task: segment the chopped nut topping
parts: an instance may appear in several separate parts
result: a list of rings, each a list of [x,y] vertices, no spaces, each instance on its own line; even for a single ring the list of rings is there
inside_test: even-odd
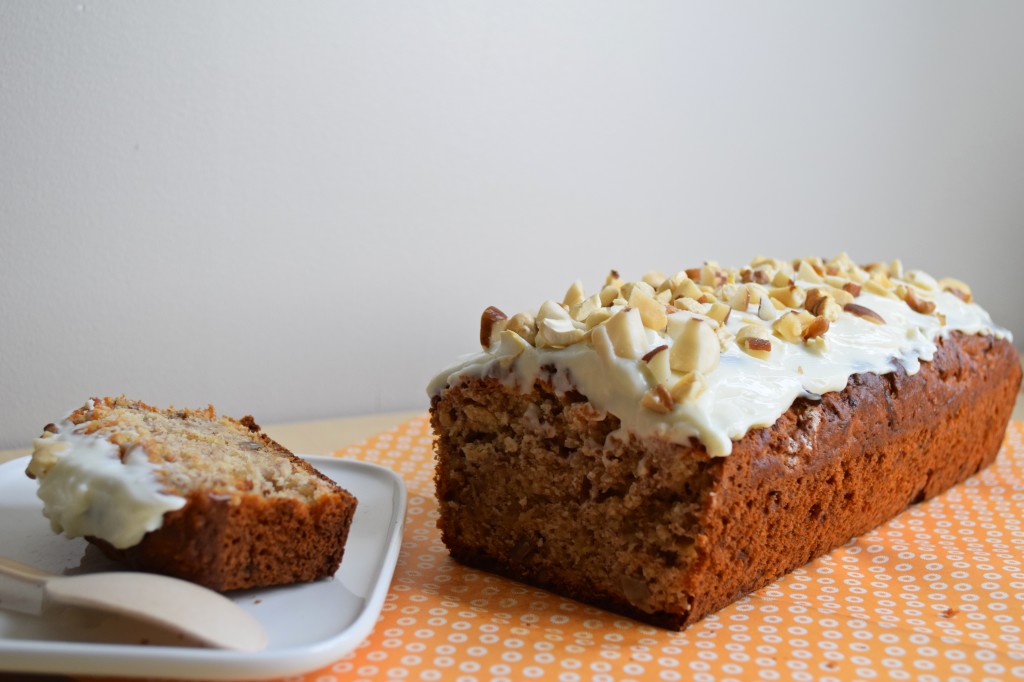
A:
[[[613,314],[612,310],[606,307],[601,307],[596,310],[586,317],[585,324],[587,329],[591,330],[607,321]]]
[[[783,288],[791,286],[793,281],[791,274],[779,269],[771,279],[771,286],[778,288]]]
[[[620,296],[620,290],[618,286],[608,284],[602,288],[599,294],[599,298],[601,305],[606,307],[612,305],[615,299]]]
[[[747,325],[740,329],[736,335],[736,342],[743,351],[752,356],[761,359],[768,359],[772,351],[771,332],[761,325]]]
[[[771,359],[784,342],[818,353],[827,351],[825,337],[832,325],[848,314],[881,326],[887,321],[870,307],[857,303],[878,296],[902,302],[917,313],[934,315],[941,325],[947,322],[938,305],[949,302],[942,292],[948,292],[968,303],[973,300],[969,286],[954,278],[935,279],[920,270],[907,270],[898,259],[858,267],[845,253],[827,261],[814,257],[785,261],[759,257],[743,268],[724,268],[714,261],[706,261],[701,267],[680,271],[670,277],[652,270],[639,281],[625,281],[612,269],[598,293],[587,296],[581,281],[572,282],[561,301],[546,300],[536,313],[520,312],[510,318],[497,308],[489,306],[481,316],[480,344],[497,356],[503,367],[509,367],[529,347],[560,349],[588,341],[604,363],[620,364],[623,359],[635,361],[650,387],[641,400],[645,408],[660,413],[670,412],[682,401],[694,399],[707,389],[707,376],[718,367],[723,349],[736,347],[754,358]]]
[[[586,331],[574,320],[547,317],[541,320],[538,326],[538,338],[543,339],[545,347],[562,348],[567,347],[583,339]]]
[[[652,287],[653,289],[658,290],[666,280],[667,278],[663,273],[655,271],[651,271],[642,276],[642,281]]]
[[[716,302],[711,304],[706,314],[720,325],[725,325],[727,322],[733,309],[731,306],[718,302]]]
[[[885,320],[876,312],[864,306],[854,303],[848,303],[843,307],[844,311],[852,314],[876,324],[885,324]]]
[[[650,384],[668,384],[672,382],[673,376],[670,365],[668,347],[667,345],[662,345],[645,354],[642,358],[643,362],[642,366],[646,372]]]
[[[684,310],[696,314],[703,315],[708,313],[711,305],[703,303],[689,297],[682,297],[673,301],[673,305],[680,310]]]
[[[663,344],[654,348],[644,355],[641,359],[645,362],[650,362],[658,354],[668,349],[668,345]]]
[[[803,332],[802,337],[805,342],[821,337],[828,331],[830,324],[828,320],[822,316],[817,316]]]
[[[801,280],[813,283],[823,283],[824,281],[811,263],[807,259],[800,261],[797,271],[797,278]]]
[[[595,294],[589,297],[580,299],[569,308],[570,316],[575,320],[585,322],[591,314],[602,307],[599,296]]]
[[[905,273],[905,280],[909,283],[923,290],[931,292],[939,291],[939,284],[932,276],[920,270],[912,270]]]
[[[737,284],[728,284],[722,287],[721,296],[733,310],[746,311],[750,305],[751,299],[750,290],[745,286]]]
[[[533,316],[525,312],[521,312],[514,315],[510,318],[506,326],[506,330],[514,332],[530,344],[534,343],[536,332],[535,320]]]
[[[797,343],[802,341],[803,325],[800,312],[794,310],[782,315],[773,323],[772,327],[773,333],[785,341],[792,343]]]
[[[635,286],[631,291],[627,305],[638,310],[644,326],[655,331],[663,331],[667,324],[667,318],[665,305],[654,298],[645,290]]]
[[[862,289],[861,285],[851,281],[844,284],[843,283],[842,290],[849,292],[854,298],[860,295]]]
[[[496,333],[496,325],[500,322],[507,320],[506,314],[496,307],[490,306],[484,310],[481,317],[480,336],[480,343],[485,350],[490,347],[492,339],[492,335]],[[498,327],[497,332],[502,331]]]
[[[897,298],[890,280],[886,276],[879,277],[873,276],[863,283],[863,290],[876,295],[891,298]]]
[[[919,295],[913,287],[903,287],[904,299],[910,308],[916,312],[923,314],[930,314],[934,312],[936,308],[934,301],[929,300]]]
[[[562,302],[565,307],[569,308],[585,300],[585,296],[583,286],[581,282],[577,280],[570,286],[565,295]]]
[[[701,297],[703,293],[696,283],[692,279],[686,278],[681,281],[678,285],[672,289],[673,297],[676,298],[680,298],[687,297],[695,300]]]
[[[641,401],[642,405],[647,408],[660,413],[666,413],[671,412],[674,407],[674,399],[668,390],[664,385],[659,383],[653,388],[647,391]]]
[[[581,340],[585,334],[585,327],[572,318],[567,310],[553,301],[549,300],[542,305],[537,316],[537,326],[538,332],[534,342],[547,347],[562,348],[573,344]]]
[[[670,394],[676,402],[682,402],[686,400],[694,399],[700,395],[706,388],[706,379],[702,373],[694,371],[683,374],[681,378],[674,384],[670,390]]]
[[[522,353],[522,352],[531,345],[517,333],[506,329],[498,334],[497,339],[497,347],[496,352],[503,359],[503,364],[507,366],[508,363]]]
[[[720,356],[720,344],[717,336],[709,323],[696,318],[690,318],[683,326],[682,332],[671,347],[670,354],[670,365],[673,370],[682,373],[693,371],[699,371],[703,373],[711,372],[719,364]]]
[[[963,282],[954,278],[948,277],[940,279],[937,283],[939,288],[956,296],[966,303],[971,303],[973,299],[971,290],[969,286]]]
[[[639,310],[635,308],[626,308],[616,313],[604,324],[616,355],[625,358],[641,358],[645,353],[645,337],[643,324]]]
[[[838,319],[842,309],[830,293],[826,293],[824,289],[818,288],[808,290],[805,302],[805,307],[812,315],[823,317],[831,322]]]
[[[758,307],[758,317],[765,321],[774,321],[778,316],[778,311],[772,303],[772,299],[767,296],[761,298]]]
[[[796,308],[803,306],[806,298],[806,290],[791,283],[790,285],[782,287],[777,287],[770,290],[770,295],[778,300],[787,307]]]

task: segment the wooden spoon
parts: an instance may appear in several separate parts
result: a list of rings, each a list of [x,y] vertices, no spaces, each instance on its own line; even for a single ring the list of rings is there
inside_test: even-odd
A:
[[[0,607],[40,616],[47,606],[59,604],[90,608],[126,616],[158,625],[181,633],[211,646],[247,652],[258,652],[267,645],[267,636],[261,624],[251,615],[227,598],[211,590],[183,580],[160,575],[135,572],[106,572],[69,576],[55,575],[4,557],[0,557]]]

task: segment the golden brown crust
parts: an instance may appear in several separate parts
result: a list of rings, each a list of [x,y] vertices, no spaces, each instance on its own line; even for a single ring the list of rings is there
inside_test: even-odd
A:
[[[88,538],[109,556],[137,570],[161,573],[192,581],[218,591],[223,591],[311,581],[334,575],[341,562],[349,528],[356,507],[354,498],[338,496],[319,500],[310,506],[291,499],[271,500],[254,495],[244,496],[237,505],[204,493],[189,495],[187,504],[180,510],[168,513],[161,528],[147,534],[138,545],[120,550],[96,538]]]
[[[753,430],[737,443],[729,457],[710,458],[701,446],[682,446],[655,439],[608,438],[620,426],[614,416],[597,414],[579,394],[557,394],[543,382],[529,396],[492,379],[466,380],[450,388],[432,402],[431,419],[438,438],[436,479],[443,541],[456,559],[665,627],[681,628],[898,514],[909,505],[930,498],[989,465],[997,455],[1021,379],[1019,356],[1009,341],[953,333],[917,374],[855,375],[843,392],[826,394],[818,403],[799,399],[771,428]]]

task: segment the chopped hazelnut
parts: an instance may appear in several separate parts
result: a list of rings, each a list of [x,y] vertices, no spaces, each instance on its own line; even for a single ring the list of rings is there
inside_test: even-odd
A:
[[[661,413],[666,413],[671,412],[674,407],[674,399],[664,385],[659,383],[653,388],[647,391],[641,400],[641,404],[648,409]]]
[[[761,298],[758,307],[758,317],[765,321],[772,321],[776,319],[778,315],[778,312],[769,297],[766,296]]]
[[[935,302],[925,298],[918,294],[914,287],[906,287],[904,293],[904,299],[908,306],[917,313],[926,314],[930,314],[934,312],[936,308]]]
[[[611,284],[606,284],[601,290],[599,294],[599,299],[602,306],[608,306],[612,305],[613,301],[620,296],[620,289],[618,286]]]
[[[694,371],[685,373],[670,389],[670,394],[676,402],[682,402],[686,400],[694,399],[700,395],[706,388],[706,380],[704,376],[701,372]]]
[[[969,303],[973,301],[971,289],[966,283],[954,278],[948,277],[938,280],[937,284],[940,289],[956,296],[966,303]]]
[[[932,276],[920,270],[910,270],[905,273],[905,281],[925,291],[934,292],[939,291],[939,284]]]
[[[673,288],[673,297],[678,298],[687,297],[695,300],[699,298],[703,292],[695,282],[691,279],[687,278],[682,280],[677,286]]]
[[[570,286],[565,295],[562,302],[564,306],[571,309],[575,305],[586,299],[582,283],[578,279]]]
[[[507,320],[506,314],[495,306],[490,306],[483,311],[481,318],[480,335],[480,343],[485,350],[490,347],[493,335],[501,331],[505,325],[503,324],[498,328],[498,324]]]
[[[823,336],[828,331],[830,324],[828,320],[822,316],[817,316],[807,327],[802,333],[802,337],[805,342],[816,339]]]
[[[593,311],[585,320],[585,325],[588,330],[593,329],[610,319],[614,313],[609,308],[601,307]]]
[[[628,358],[641,358],[645,353],[645,344],[646,338],[643,324],[639,310],[635,308],[626,308],[614,314],[604,325],[615,352],[619,357]]]
[[[797,269],[797,278],[800,280],[813,283],[823,283],[823,280],[810,262],[806,259],[801,260]]]
[[[728,303],[732,309],[740,311],[746,311],[749,306],[751,297],[749,289],[746,286],[733,284],[723,286],[721,292],[721,299]]]
[[[860,284],[851,281],[843,285],[842,288],[843,290],[848,292],[855,298],[860,295],[862,288]]]
[[[736,335],[736,341],[741,350],[750,355],[762,359],[768,359],[772,351],[771,334],[768,329],[760,325],[746,325],[738,331]]]
[[[721,350],[720,344],[717,336],[709,323],[696,318],[691,318],[686,321],[681,333],[672,346],[670,352],[670,365],[673,370],[680,373],[699,371],[706,374],[714,370],[719,365]]]
[[[729,318],[733,308],[723,303],[716,302],[711,304],[707,312],[708,317],[716,321],[720,325],[725,325]]]
[[[532,344],[535,339],[536,329],[534,317],[530,314],[521,312],[514,315],[509,319],[505,329],[514,332],[528,342]]]
[[[655,331],[663,331],[667,324],[665,305],[654,298],[644,289],[635,286],[631,291],[628,303],[629,306],[638,310],[644,326]]]
[[[804,304],[806,297],[806,291],[802,288],[792,284],[784,287],[777,287],[770,290],[770,295],[775,298],[788,307],[793,308],[799,308]]]
[[[643,275],[642,280],[644,282],[657,291],[667,279],[666,275],[657,271],[650,271]]]
[[[496,354],[503,359],[506,366],[512,360],[522,353],[530,344],[518,334],[512,331],[506,329],[497,335],[497,339]]]
[[[885,324],[885,320],[876,312],[864,306],[854,303],[848,303],[843,308],[844,311],[876,324]]]

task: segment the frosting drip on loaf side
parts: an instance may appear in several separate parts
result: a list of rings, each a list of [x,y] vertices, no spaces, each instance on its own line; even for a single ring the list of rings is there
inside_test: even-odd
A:
[[[852,375],[862,373],[886,374],[902,366],[908,374],[917,374],[921,362],[933,360],[937,341],[955,332],[1012,339],[1010,332],[994,324],[986,310],[972,301],[968,286],[955,280],[937,280],[920,271],[905,272],[899,261],[861,268],[842,255],[828,262],[812,259],[788,263],[761,258],[742,270],[725,270],[712,263],[668,278],[653,273],[639,283],[622,283],[613,271],[600,294],[585,298],[579,283],[573,285],[562,302],[548,301],[535,313],[522,313],[509,319],[494,308],[485,313],[481,340],[487,347],[436,376],[427,389],[432,397],[467,377],[494,377],[528,392],[539,378],[549,379],[558,391],[579,391],[597,408],[618,416],[624,431],[640,436],[659,435],[675,443],[698,439],[712,456],[723,456],[752,428],[771,426],[798,398],[816,399],[826,392],[843,390]]]

